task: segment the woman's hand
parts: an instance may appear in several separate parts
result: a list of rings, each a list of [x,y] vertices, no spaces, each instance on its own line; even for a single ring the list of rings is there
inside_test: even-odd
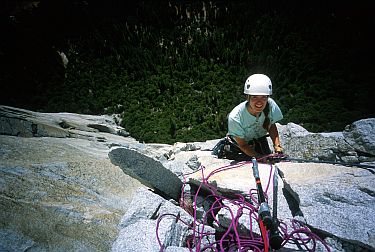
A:
[[[283,149],[281,145],[279,143],[278,145],[274,145],[274,147],[275,153],[282,154],[283,154]]]

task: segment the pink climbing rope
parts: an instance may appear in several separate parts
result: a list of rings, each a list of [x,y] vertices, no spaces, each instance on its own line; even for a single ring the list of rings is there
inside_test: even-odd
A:
[[[194,195],[188,195],[184,190],[186,183],[186,177],[191,174],[185,174],[180,202],[180,206],[185,209],[193,218],[192,223],[188,223],[176,215],[167,213],[160,215],[157,221],[156,234],[158,242],[160,247],[160,251],[164,251],[165,247],[161,241],[158,233],[160,222],[165,218],[175,218],[176,222],[180,222],[191,230],[191,234],[186,241],[186,246],[191,251],[221,251],[252,251],[261,252],[268,251],[268,244],[265,244],[261,235],[254,232],[253,221],[258,222],[259,218],[258,214],[259,206],[256,189],[249,190],[249,200],[242,195],[236,194],[229,198],[219,194],[216,188],[208,183],[210,177],[217,173],[251,164],[251,161],[244,161],[217,168],[205,177],[204,173],[205,167],[201,165],[200,170],[202,177],[201,182]],[[298,244],[298,246],[312,252],[316,250],[317,243],[321,243],[328,252],[330,252],[330,249],[324,240],[314,233],[303,223],[291,218],[289,226],[285,221],[279,220],[279,231],[282,237],[283,241],[281,245],[283,247],[289,244]],[[210,208],[205,213],[203,217],[198,220],[197,213],[197,207],[204,202],[199,202],[199,196],[203,187],[211,193],[203,199],[210,202]],[[216,213],[222,209],[228,210],[232,221],[225,228],[216,217]],[[246,212],[249,216],[250,221],[247,224],[248,232],[245,234],[239,230],[239,218]],[[215,225],[227,230],[221,232],[210,232],[204,227],[209,225],[207,219],[211,219]],[[268,201],[267,193],[272,180],[273,165],[270,163],[270,171],[266,188],[264,191],[266,201]],[[275,153],[258,159],[259,162],[266,162],[267,158],[275,157]],[[207,241],[208,236],[215,236],[216,240],[208,244]],[[192,204],[186,204],[185,198],[192,197]],[[235,213],[232,206],[235,206],[237,210]],[[275,158],[283,158],[280,154]],[[267,234],[266,241],[268,241],[269,232]]]

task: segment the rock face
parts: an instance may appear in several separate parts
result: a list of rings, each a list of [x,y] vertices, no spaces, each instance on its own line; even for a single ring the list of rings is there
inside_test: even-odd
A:
[[[374,149],[375,121],[374,117],[369,119],[361,120],[347,126],[343,132],[323,133],[311,133],[296,124],[290,123],[286,125],[279,125],[280,137],[282,142],[285,147],[285,152],[291,155],[295,158],[300,158],[312,160],[332,161],[350,163],[371,163],[375,161]]]
[[[125,174],[116,166],[111,163],[108,157],[109,147],[115,145],[137,143],[134,139],[126,138],[94,129],[91,125],[102,125],[114,132],[119,129],[109,117],[98,117],[69,114],[43,114],[1,106],[0,111],[0,127],[1,131],[0,140],[0,235],[0,251],[108,251],[118,234],[117,224],[128,208],[134,193],[142,184]]]
[[[130,210],[124,215],[119,226],[120,226],[121,230],[117,239],[113,244],[112,251],[116,251],[120,252],[125,251],[137,251],[141,252],[146,251],[160,251],[160,247],[159,243],[167,248],[173,246],[180,248],[185,245],[185,241],[190,233],[188,226],[183,224],[182,222],[190,223],[193,221],[193,217],[179,207],[166,200],[158,195],[144,189],[139,189],[131,204],[132,206]],[[142,235],[138,232],[133,232],[137,230],[141,231]],[[159,218],[163,218],[163,221],[159,221]],[[210,238],[214,241],[214,237]]]
[[[280,220],[287,221],[294,218],[301,220],[309,226],[325,240],[332,251],[371,251],[375,248],[374,237],[375,220],[372,215],[375,208],[375,186],[374,175],[375,169],[366,169],[328,164],[282,162],[277,165],[284,178],[279,177],[277,209]],[[255,180],[252,171],[252,165],[248,164],[231,169],[221,169],[224,167],[233,167],[231,160],[217,159],[207,151],[195,150],[189,155],[185,152],[177,151],[174,155],[174,159],[162,162],[166,168],[169,162],[189,163],[189,156],[195,156],[198,162],[206,165],[203,170],[193,171],[184,177],[188,184],[198,186],[204,177],[210,183],[215,184],[215,188],[224,195],[240,194],[248,197],[250,190],[256,188]],[[262,185],[268,188],[269,204],[272,208],[273,200],[272,179],[269,183],[271,170],[269,164],[259,164],[259,168]],[[217,218],[221,219],[221,223],[229,223],[231,216],[224,212],[219,212]],[[241,219],[242,227],[248,223],[249,219]],[[326,251],[322,246],[315,251]],[[125,232],[129,235],[130,231],[127,227]],[[289,245],[290,250],[297,248]],[[158,251],[157,247],[149,251]],[[143,247],[140,241],[137,246]],[[117,239],[125,239],[120,235]],[[219,168],[223,171],[217,172]],[[144,229],[149,230],[150,227]]]
[[[290,186],[298,197],[299,204],[295,206],[294,210],[296,214],[305,218],[306,223],[327,233],[327,235],[341,239],[342,246],[349,250],[349,244],[345,244],[345,240],[354,240],[357,242],[350,245],[353,248],[364,248],[375,247],[374,239],[375,229],[375,220],[373,213],[375,205],[374,176],[373,171],[362,169],[331,165],[312,164],[303,166],[293,163],[282,163],[280,166]]]
[[[357,121],[352,124],[347,126],[343,132],[346,140],[355,150],[365,154],[375,156],[375,144],[373,135],[375,134],[375,118],[368,118],[370,119],[365,119]]]
[[[161,247],[166,251],[189,251],[187,243],[199,250],[219,241],[218,234],[229,227],[234,213],[241,214],[238,219],[239,232],[244,233],[250,232],[259,237],[257,222],[246,209],[242,212],[232,199],[239,194],[249,203],[256,187],[251,164],[234,164],[231,160],[219,159],[211,155],[211,150],[218,140],[192,143],[177,143],[173,145],[155,144],[141,144],[134,139],[109,116],[93,116],[64,113],[44,114],[0,105],[0,224],[0,251],[160,251]],[[345,166],[337,164],[278,162],[277,212],[279,220],[288,225],[295,220],[302,222],[321,239],[331,251],[375,251],[375,220],[373,216],[375,208],[374,152],[374,118],[354,122],[342,132],[332,133],[310,133],[297,124],[278,125],[283,145],[287,154],[295,158],[320,161],[345,162]],[[187,193],[196,191],[203,183],[202,190],[207,195],[212,187],[218,196],[227,198],[215,213],[220,225],[205,223],[204,218],[212,202],[204,200],[204,196],[199,195],[196,203],[190,201]],[[266,193],[269,206],[273,210],[272,176],[277,168],[266,164],[259,164],[261,182]],[[283,251],[291,251],[299,249],[294,245],[286,244]],[[181,193],[186,202],[180,206],[177,202]],[[328,251],[320,242],[315,251]],[[349,167],[349,163],[367,165],[362,167]]]

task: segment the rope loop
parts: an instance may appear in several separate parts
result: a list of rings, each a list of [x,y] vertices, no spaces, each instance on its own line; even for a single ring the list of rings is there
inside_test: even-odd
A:
[[[161,221],[167,217],[174,218],[176,223],[179,222],[188,227],[190,234],[186,241],[186,246],[191,251],[240,251],[257,251],[261,252],[268,251],[269,244],[265,244],[264,239],[268,243],[270,235],[270,230],[263,239],[259,229],[259,216],[258,214],[259,206],[257,194],[257,189],[250,189],[248,195],[235,194],[228,196],[218,192],[217,188],[208,183],[210,177],[217,173],[251,164],[251,161],[244,161],[217,168],[204,177],[204,171],[205,167],[201,166],[202,181],[195,191],[195,193],[187,193],[184,188],[188,186],[185,175],[180,202],[180,206],[188,212],[193,218],[192,223],[186,223],[179,215],[169,214],[163,214],[158,217],[156,230],[158,243],[160,247],[160,251],[164,251],[165,247],[160,240],[158,233],[158,229]],[[325,241],[311,231],[306,224],[295,219],[285,221],[277,219],[279,224],[278,229],[283,241],[281,247],[292,244],[308,251],[315,251],[317,244],[321,243],[326,250],[330,252],[330,249]],[[265,163],[271,166],[270,172],[268,178],[268,182],[264,194],[267,203],[268,201],[267,191],[272,182],[272,177],[273,165],[286,157],[282,154],[272,154],[267,156],[256,159],[261,163]],[[229,223],[223,223],[223,219],[216,217],[219,211],[226,211],[230,217]],[[206,207],[203,216],[199,218],[202,206]],[[246,221],[246,228],[240,220],[241,218]],[[209,231],[213,228],[205,228],[208,226],[215,228],[215,232]],[[213,242],[212,237],[216,237]]]

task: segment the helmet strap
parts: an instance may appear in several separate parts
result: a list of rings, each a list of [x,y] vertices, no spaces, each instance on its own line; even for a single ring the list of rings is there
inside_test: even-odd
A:
[[[249,109],[251,109],[250,95],[248,94],[247,93],[246,98]]]
[[[250,95],[248,93],[246,96],[246,100],[247,100],[249,104],[250,102]]]

